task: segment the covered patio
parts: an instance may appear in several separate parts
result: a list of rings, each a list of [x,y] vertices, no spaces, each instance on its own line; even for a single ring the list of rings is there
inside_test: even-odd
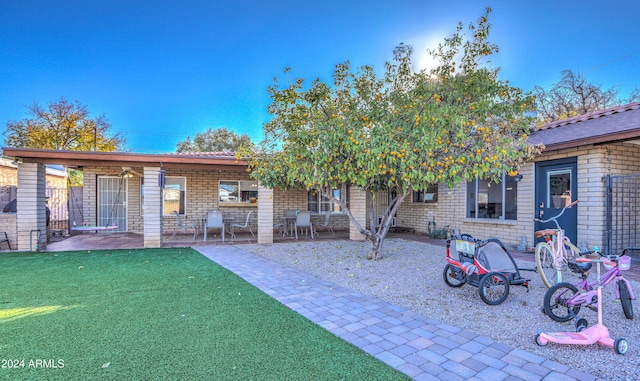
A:
[[[78,242],[104,242],[100,247],[112,243],[112,247],[145,247],[188,246],[201,244],[203,228],[209,211],[221,211],[227,219],[241,225],[248,223],[250,229],[242,229],[232,242],[256,242],[264,245],[282,240],[278,227],[289,212],[295,211],[315,213],[316,218],[330,212],[332,229],[353,240],[361,240],[365,237],[351,224],[346,215],[329,205],[314,199],[318,194],[303,189],[283,190],[266,188],[250,177],[246,160],[238,159],[232,152],[163,154],[142,154],[119,152],[98,152],[3,148],[4,156],[14,158],[18,165],[19,192],[17,200],[19,213],[15,216],[14,242],[19,250],[46,250],[46,203],[44,177],[45,165],[61,165],[83,171],[84,184],[81,191],[83,202],[80,218],[76,218],[70,230],[76,244],[64,243],[74,248],[91,247]],[[359,189],[351,188],[348,195],[351,212],[362,225],[366,225],[366,193]],[[193,240],[193,230],[188,234],[188,229],[179,230],[182,234],[171,239],[171,234],[180,223],[200,226],[200,238]],[[251,230],[256,237],[244,235]],[[54,248],[64,244],[50,243]],[[207,233],[216,233],[214,228]]]
[[[46,252],[53,252],[79,250],[130,249],[140,249],[144,248],[144,238],[142,234],[130,232],[102,232],[98,233],[86,233],[77,235],[48,244],[46,248]],[[236,233],[236,238],[225,239],[224,243],[219,235],[210,234],[208,240],[205,242],[201,233],[195,241],[192,234],[178,234],[171,240],[167,239],[171,236],[171,230],[162,235],[166,238],[163,242],[162,247],[187,247],[221,245],[254,244],[258,243],[256,238],[249,233]],[[348,240],[349,236],[347,231],[336,231],[334,236],[330,232],[320,231],[320,235],[314,236],[313,240],[317,241],[330,240]],[[283,237],[277,234],[273,243],[277,243],[303,241],[310,241],[311,237],[307,235],[300,235],[298,241],[293,237]]]

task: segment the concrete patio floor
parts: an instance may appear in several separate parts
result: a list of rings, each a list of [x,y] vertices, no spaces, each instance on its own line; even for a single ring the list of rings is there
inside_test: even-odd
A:
[[[88,232],[68,237],[63,239],[59,238],[48,244],[45,251],[52,252],[78,250],[130,249],[137,249],[144,248],[144,238],[142,234],[129,232]],[[171,230],[163,235],[163,243],[162,247],[188,247],[218,245],[231,245],[253,243],[257,243],[257,239],[249,233],[237,233],[235,239],[226,234],[224,243],[219,234],[208,234],[207,241],[203,241],[203,234],[199,234],[194,241],[193,234],[178,234],[171,240]],[[337,239],[348,239],[348,231],[336,231],[334,236],[329,232],[322,231],[314,239],[318,240]],[[274,234],[274,243],[287,242],[294,242],[297,240],[293,237],[282,237],[278,234]],[[299,240],[311,240],[311,236],[299,235]]]

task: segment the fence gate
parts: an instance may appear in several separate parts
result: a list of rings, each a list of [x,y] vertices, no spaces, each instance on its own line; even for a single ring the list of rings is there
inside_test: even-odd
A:
[[[46,197],[48,197],[47,204],[50,210],[50,227],[52,235],[68,235],[68,205],[67,201],[68,199],[67,188],[46,188]]]
[[[640,247],[640,229],[638,225],[640,218],[638,214],[640,211],[640,174],[615,176],[606,175],[606,227],[605,237],[606,249],[605,253],[610,254],[620,254],[625,248],[634,247]],[[640,257],[634,250],[631,255],[634,263],[640,263]]]

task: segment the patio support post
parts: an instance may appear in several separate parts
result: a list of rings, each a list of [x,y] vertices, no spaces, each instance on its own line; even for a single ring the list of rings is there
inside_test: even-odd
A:
[[[258,217],[258,244],[269,244],[273,243],[273,218],[274,214],[273,205],[273,189],[267,188],[259,184],[258,189],[258,209],[257,213]]]
[[[144,218],[143,222],[144,226],[144,248],[158,248],[162,246],[163,216],[162,205],[162,199],[163,191],[158,178],[161,168],[159,167],[144,167],[144,206]]]
[[[18,167],[17,217],[17,249],[23,251],[36,251],[46,249],[46,168],[44,164],[34,163],[20,163]]]
[[[362,227],[366,226],[366,215],[367,193],[362,189],[354,186],[350,188],[350,209],[353,216]],[[360,241],[365,240],[366,237],[354,226],[353,222],[349,221],[349,240]]]

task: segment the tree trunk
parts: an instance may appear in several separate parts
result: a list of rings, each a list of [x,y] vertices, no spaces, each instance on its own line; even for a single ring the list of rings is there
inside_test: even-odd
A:
[[[384,235],[383,237],[376,236],[378,235],[372,234],[370,241],[371,243],[371,250],[367,257],[367,259],[373,260],[377,261],[383,259],[382,252],[382,244],[384,239]]]

